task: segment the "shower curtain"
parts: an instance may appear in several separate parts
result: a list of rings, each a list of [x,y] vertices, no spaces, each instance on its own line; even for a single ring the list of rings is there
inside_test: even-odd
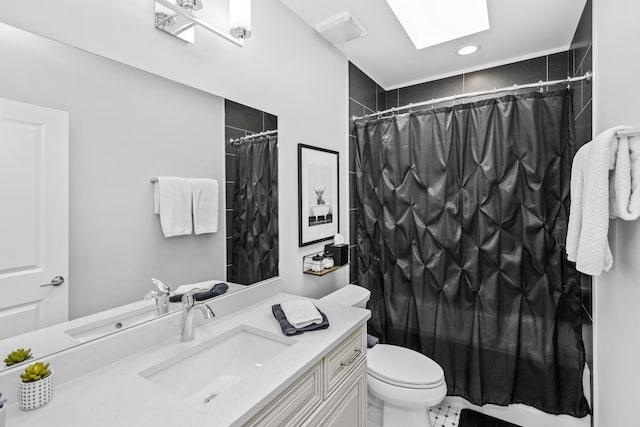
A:
[[[277,135],[249,140],[237,145],[237,171],[233,203],[231,276],[235,282],[242,284],[252,284],[278,275],[278,186]]]
[[[462,396],[476,405],[523,403],[553,414],[587,415],[589,409],[582,390],[582,375],[585,358],[581,334],[581,297],[577,271],[567,260],[564,248],[570,202],[570,168],[574,150],[575,133],[571,90],[513,95],[461,105],[356,122],[357,240],[360,285],[371,290],[369,331],[384,342],[412,348],[436,360],[444,369],[449,395]]]

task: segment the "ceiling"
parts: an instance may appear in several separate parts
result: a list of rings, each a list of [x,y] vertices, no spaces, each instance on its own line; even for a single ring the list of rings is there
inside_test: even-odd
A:
[[[386,2],[381,0],[280,0],[313,28],[318,23],[343,11],[348,11],[366,26],[368,33],[363,37],[337,45],[347,58],[386,90],[423,82],[566,50],[569,48],[586,0],[487,0],[490,26],[488,30],[420,50],[416,49]],[[474,55],[462,56],[456,54],[458,48],[475,43],[481,47]]]

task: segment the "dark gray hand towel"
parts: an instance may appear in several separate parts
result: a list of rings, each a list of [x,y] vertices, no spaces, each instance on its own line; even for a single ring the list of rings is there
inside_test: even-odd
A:
[[[204,301],[217,296],[224,294],[228,289],[228,285],[223,282],[214,285],[209,289],[194,294],[195,300],[199,302]],[[183,294],[176,294],[169,297],[170,302],[180,302],[182,298]]]
[[[322,322],[317,324],[313,324],[302,328],[296,328],[290,324],[287,320],[285,315],[281,308],[280,304],[272,305],[272,311],[275,318],[279,323],[282,330],[283,334],[287,336],[291,336],[301,334],[305,332],[329,328],[329,323],[328,319],[324,313],[318,309],[318,310],[322,317]]]

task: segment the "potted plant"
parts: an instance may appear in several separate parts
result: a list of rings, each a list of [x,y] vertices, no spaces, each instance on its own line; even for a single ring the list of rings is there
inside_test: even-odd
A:
[[[0,393],[0,427],[5,427],[6,413],[6,409],[5,405],[7,400],[2,398],[2,393]]]
[[[53,395],[53,371],[49,369],[49,363],[36,362],[26,367],[24,372],[20,375],[21,379],[20,388],[20,408],[23,410],[31,410],[36,409],[44,405],[50,401]]]
[[[31,349],[26,349],[21,348],[14,351],[7,355],[7,356],[4,360],[5,365],[8,367],[20,363],[24,361],[32,358]]]

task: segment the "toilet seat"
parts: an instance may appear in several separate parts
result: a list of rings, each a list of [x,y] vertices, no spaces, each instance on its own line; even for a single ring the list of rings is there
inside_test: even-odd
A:
[[[444,371],[437,363],[422,354],[407,348],[386,344],[378,344],[367,351],[367,371],[370,376],[387,384],[409,389],[432,389],[440,387],[445,382]]]

